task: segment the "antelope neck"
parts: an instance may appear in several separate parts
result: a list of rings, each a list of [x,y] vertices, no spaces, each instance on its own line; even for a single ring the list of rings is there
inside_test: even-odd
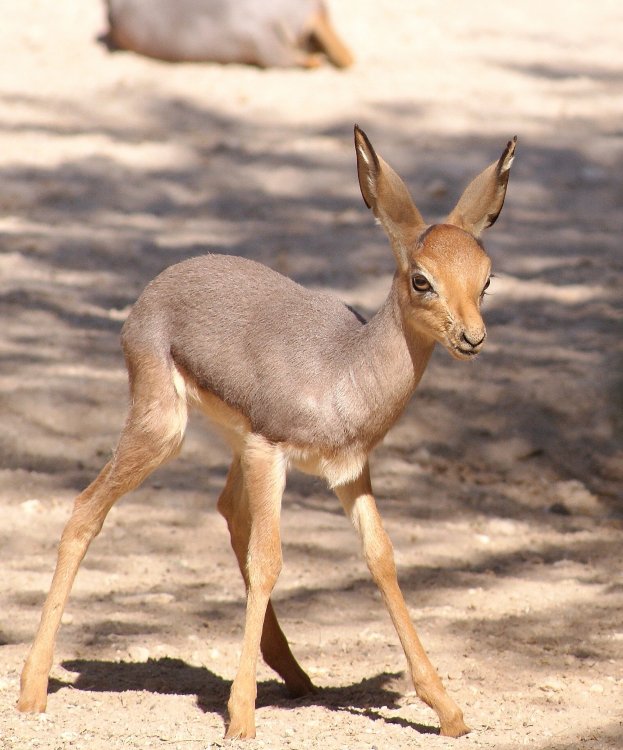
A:
[[[386,418],[390,420],[387,429],[403,409],[417,386],[427,365],[435,345],[434,340],[406,326],[401,314],[398,292],[399,277],[395,275],[391,291],[380,309],[358,332],[352,343],[352,358],[361,369],[361,377],[368,385],[368,394],[373,410],[381,418],[381,411],[386,411]]]

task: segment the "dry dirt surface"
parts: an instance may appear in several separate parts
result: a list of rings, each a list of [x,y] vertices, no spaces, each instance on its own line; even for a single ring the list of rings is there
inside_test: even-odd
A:
[[[377,748],[614,749],[623,747],[621,696],[623,677],[621,289],[623,285],[623,84],[621,40],[623,5],[615,0],[484,3],[423,0],[332,0],[335,23],[358,57],[352,70],[266,71],[244,66],[172,65],[105,50],[95,39],[104,29],[104,12],[97,0],[4,0],[0,28],[0,391],[2,422],[0,437],[0,749],[203,749],[223,747],[224,708],[241,646],[245,594],[215,502],[227,472],[228,450],[195,419],[182,454],[115,507],[80,571],[59,637],[46,715],[19,715],[15,710],[20,672],[51,577],[57,541],[76,493],[94,477],[114,445],[126,406],[126,377],[118,341],[121,324],[143,285],[166,265],[208,250],[256,258],[312,287],[327,288],[370,315],[389,289],[393,262],[386,240],[361,201],[355,173],[351,126],[358,121],[386,159],[405,176],[425,218],[443,218],[470,177],[499,156],[509,136],[520,136],[505,209],[486,239],[496,273],[486,305],[489,341],[479,360],[467,365],[437,351],[412,404],[371,460],[377,497],[395,548],[402,588],[423,641],[474,732],[457,741],[439,737],[435,715],[418,701],[406,677],[400,645],[336,500],[319,481],[293,474],[283,508],[284,569],[275,593],[276,608],[299,659],[320,689],[314,696],[292,701],[268,667],[260,667],[255,748],[370,750]]]

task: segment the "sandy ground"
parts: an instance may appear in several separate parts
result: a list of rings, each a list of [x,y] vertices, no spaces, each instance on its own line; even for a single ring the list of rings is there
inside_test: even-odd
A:
[[[521,138],[504,212],[486,239],[497,272],[486,304],[490,340],[481,358],[467,366],[438,351],[410,408],[373,457],[374,487],[395,548],[403,590],[428,652],[475,731],[458,742],[438,737],[436,716],[417,700],[405,676],[401,649],[336,500],[316,480],[293,474],[283,511],[284,568],[274,600],[295,652],[321,690],[313,697],[291,701],[266,666],[259,670],[257,738],[244,747],[337,750],[464,747],[604,750],[623,747],[621,696],[623,653],[621,290],[623,283],[623,83],[621,43],[623,8],[619,2],[467,2],[333,0],[330,9],[359,62],[351,70],[263,71],[243,66],[169,65],[106,50],[94,41],[105,25],[98,1],[5,0],[0,27],[0,400],[3,426],[0,435],[0,747],[4,750],[154,748],[197,750],[222,746],[225,702],[239,656],[244,610],[243,589],[215,503],[227,469],[227,450],[195,420],[182,455],[116,506],[81,569],[58,641],[47,715],[23,717],[14,710],[20,672],[51,576],[57,541],[74,497],[105,463],[124,417],[127,385],[117,335],[129,308],[144,284],[166,265],[208,249],[256,258],[310,286],[328,288],[369,315],[389,288],[393,262],[386,242],[361,200],[353,166],[352,124],[359,121],[383,155],[405,176],[425,217],[442,218],[470,177],[498,156],[510,135]]]

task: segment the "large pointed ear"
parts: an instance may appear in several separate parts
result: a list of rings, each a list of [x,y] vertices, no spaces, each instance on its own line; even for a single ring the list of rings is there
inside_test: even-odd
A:
[[[503,206],[512,163],[514,158],[517,139],[516,135],[507,145],[505,150],[498,161],[492,164],[475,178],[468,186],[455,207],[446,220],[450,224],[457,226],[469,232],[475,237],[479,237],[483,230],[494,224]]]
[[[425,223],[414,203],[407,188],[402,180],[396,173],[382,158],[377,155],[364,131],[355,125],[354,133],[359,183],[364,201],[384,228],[390,240],[397,264],[403,270],[408,269],[408,248],[411,243],[424,229]]]

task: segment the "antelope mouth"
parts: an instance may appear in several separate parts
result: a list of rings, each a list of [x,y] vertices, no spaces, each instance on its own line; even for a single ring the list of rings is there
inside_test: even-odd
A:
[[[460,360],[467,360],[475,358],[479,354],[483,347],[471,348],[467,348],[454,344],[448,349],[453,357]]]

